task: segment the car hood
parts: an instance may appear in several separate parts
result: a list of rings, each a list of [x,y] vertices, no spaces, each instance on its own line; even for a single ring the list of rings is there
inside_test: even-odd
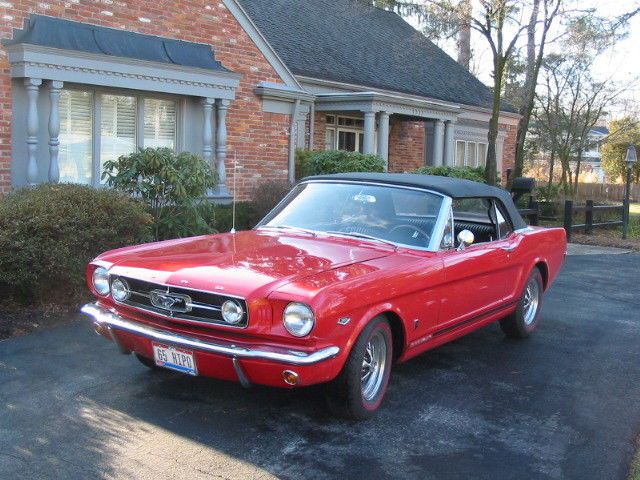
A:
[[[95,260],[109,266],[112,273],[160,284],[246,297],[251,294],[265,296],[280,286],[309,275],[343,266],[386,256],[394,252],[393,247],[358,240],[323,236],[317,237],[304,233],[277,232],[266,230],[253,230],[231,234],[219,234],[140,245],[107,252]]]

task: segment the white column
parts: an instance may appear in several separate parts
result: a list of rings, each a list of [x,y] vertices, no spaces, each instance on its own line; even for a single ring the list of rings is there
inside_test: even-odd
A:
[[[434,122],[433,145],[433,166],[439,166],[443,165],[443,139],[444,123],[442,120],[436,119]]]
[[[227,148],[227,134],[226,117],[230,100],[217,99],[216,102],[217,109],[216,136],[216,161],[218,177],[218,184],[217,193],[221,195],[229,195],[226,186],[226,169],[225,164]]]
[[[454,140],[454,130],[455,124],[451,121],[445,121],[444,142],[444,164],[448,166],[454,166],[454,153],[455,149]]]
[[[51,81],[49,85],[50,111],[48,127],[49,133],[49,150],[50,158],[48,174],[48,179],[50,183],[58,183],[60,178],[59,169],[59,141],[60,123],[59,104],[60,92],[63,86],[63,82],[57,81]]]
[[[368,111],[364,113],[364,130],[363,153],[366,154],[374,154],[375,136],[375,121],[376,113],[372,111]]]
[[[38,179],[37,153],[38,141],[38,127],[39,123],[37,103],[39,90],[39,86],[43,83],[41,79],[31,78],[24,78],[24,84],[26,89],[28,101],[27,114],[27,149],[28,153],[27,166],[27,180],[30,185],[35,185]]]
[[[378,142],[378,154],[385,162],[385,169],[388,170],[388,161],[389,139],[389,123],[390,117],[388,112],[380,112],[379,119]]]
[[[213,137],[212,116],[215,99],[211,98],[203,98],[201,102],[203,109],[203,158],[212,168],[216,168],[212,161],[213,157],[213,146],[212,148]]]

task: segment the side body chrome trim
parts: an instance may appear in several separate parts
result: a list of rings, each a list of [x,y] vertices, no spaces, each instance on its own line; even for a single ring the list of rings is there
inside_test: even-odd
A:
[[[227,344],[205,341],[194,337],[170,332],[129,320],[106,308],[96,303],[91,303],[83,306],[80,311],[90,317],[95,324],[131,333],[162,342],[166,342],[174,345],[240,359],[259,359],[292,365],[312,365],[335,357],[340,353],[340,348],[336,346],[331,346],[309,353],[302,351],[282,348],[262,349],[255,349],[236,345],[231,343]]]

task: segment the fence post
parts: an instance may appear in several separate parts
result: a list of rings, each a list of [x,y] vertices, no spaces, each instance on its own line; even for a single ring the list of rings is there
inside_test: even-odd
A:
[[[593,225],[593,208],[594,204],[593,200],[588,200],[586,201],[585,224],[585,234],[590,234],[592,233]]]
[[[573,200],[565,200],[564,215],[564,228],[566,232],[567,243],[571,241],[572,222],[573,212]]]

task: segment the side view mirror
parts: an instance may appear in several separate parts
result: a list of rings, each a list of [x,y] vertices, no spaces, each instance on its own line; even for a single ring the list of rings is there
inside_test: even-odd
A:
[[[459,246],[458,245],[458,250],[463,250],[474,242],[474,234],[469,230],[464,230],[460,231],[457,237],[458,242]]]

